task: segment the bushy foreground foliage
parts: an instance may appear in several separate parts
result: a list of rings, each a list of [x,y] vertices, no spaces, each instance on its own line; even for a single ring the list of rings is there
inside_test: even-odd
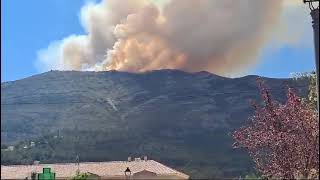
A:
[[[319,177],[319,127],[318,114],[311,104],[304,101],[299,97],[289,88],[287,95],[287,102],[283,104],[276,103],[271,97],[269,90],[260,79],[258,82],[264,105],[253,104],[255,111],[254,115],[249,118],[250,122],[248,126],[241,128],[234,132],[233,136],[235,140],[234,148],[245,148],[255,163],[257,169],[263,176],[271,178],[283,178],[287,179],[298,178],[315,178]]]
[[[297,73],[293,75],[294,79],[298,81],[301,80],[305,80],[305,79],[309,80],[308,96],[307,99],[304,99],[312,105],[312,107],[316,108],[317,104],[317,85],[316,80],[317,82],[316,72],[312,71],[314,72],[304,73]]]

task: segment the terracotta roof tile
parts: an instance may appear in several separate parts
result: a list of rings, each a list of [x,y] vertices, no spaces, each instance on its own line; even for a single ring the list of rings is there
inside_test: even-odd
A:
[[[130,161],[132,162],[124,161],[98,162],[84,162],[79,164],[80,172],[89,172],[97,175],[103,177],[124,176],[124,172],[127,167],[131,170],[131,174],[132,174],[146,170],[157,174],[158,175],[174,175],[178,176],[182,178],[188,178],[189,176],[183,173],[179,172],[160,163],[153,160],[139,160],[137,161]],[[76,171],[78,167],[75,163],[64,163],[66,164],[60,163],[62,164],[50,164],[28,165],[23,165],[1,166],[1,179],[19,179],[24,178],[30,175],[32,171],[37,171],[35,172],[40,173],[44,167],[50,167],[54,173],[56,171],[56,177],[59,178],[71,177],[74,176]]]

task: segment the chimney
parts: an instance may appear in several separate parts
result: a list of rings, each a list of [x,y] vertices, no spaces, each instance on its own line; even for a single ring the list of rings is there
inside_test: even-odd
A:
[[[34,161],[33,165],[39,165],[40,163],[40,161]]]
[[[141,161],[141,158],[135,158],[135,161]]]
[[[131,157],[129,156],[128,158],[128,162],[131,162]]]
[[[144,156],[144,161],[147,161],[147,156]]]

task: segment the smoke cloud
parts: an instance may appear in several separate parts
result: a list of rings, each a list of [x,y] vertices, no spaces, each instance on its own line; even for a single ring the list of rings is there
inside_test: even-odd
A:
[[[87,35],[72,35],[60,41],[52,43],[48,48],[38,52],[38,66],[47,69],[74,70],[92,70],[96,71],[113,70],[136,72],[141,72],[159,69],[179,69],[192,72],[205,70],[220,75],[228,75],[242,71],[256,63],[258,55],[269,38],[270,33],[279,20],[283,5],[283,1],[275,0],[243,0],[239,1],[229,0],[168,0],[164,1],[148,0],[104,0],[98,4],[90,3],[84,6],[81,11],[81,22]]]

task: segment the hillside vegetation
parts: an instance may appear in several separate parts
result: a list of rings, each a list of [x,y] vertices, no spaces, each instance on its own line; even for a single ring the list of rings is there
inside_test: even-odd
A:
[[[16,149],[12,151],[1,151],[1,164],[28,164],[36,160],[43,162],[75,162],[76,155],[80,154],[80,161],[98,161],[125,160],[129,156],[146,156],[198,178],[211,177],[232,177],[253,172],[252,163],[245,152],[231,148],[233,141],[231,135],[233,130],[245,124],[248,117],[252,114],[253,110],[250,106],[250,100],[260,101],[259,91],[255,82],[256,76],[248,76],[240,78],[225,78],[206,72],[189,73],[176,70],[160,70],[138,74],[114,71],[98,72],[53,71],[12,82],[1,83],[1,139],[3,143],[16,145]],[[288,86],[295,88],[298,94],[306,96],[308,88],[308,81],[294,81],[290,79],[278,79],[264,78],[276,100],[283,101]],[[31,141],[37,142],[34,147],[22,148]]]

